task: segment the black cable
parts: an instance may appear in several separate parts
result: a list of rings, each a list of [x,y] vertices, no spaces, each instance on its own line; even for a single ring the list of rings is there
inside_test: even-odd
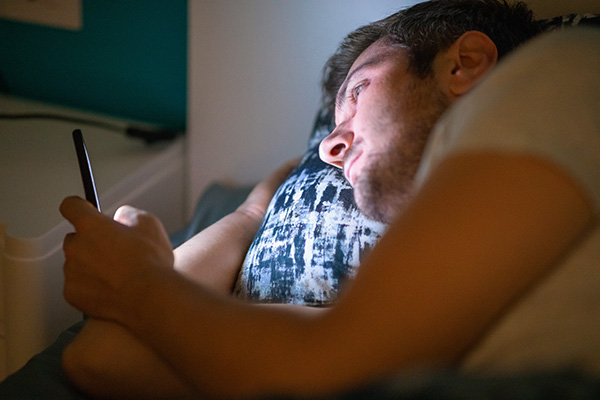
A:
[[[24,120],[31,119],[43,119],[56,120],[98,127],[103,129],[125,134],[127,136],[144,140],[148,145],[156,142],[173,140],[180,133],[170,130],[155,130],[132,126],[121,126],[117,124],[83,118],[73,117],[59,114],[43,113],[13,113],[15,114],[0,113],[0,119]]]
[[[0,119],[26,120],[29,119],[45,119],[56,120],[98,127],[104,129],[119,132],[123,132],[125,128],[116,124],[113,124],[105,122],[86,119],[57,114],[45,113],[16,113],[12,114],[0,113]]]

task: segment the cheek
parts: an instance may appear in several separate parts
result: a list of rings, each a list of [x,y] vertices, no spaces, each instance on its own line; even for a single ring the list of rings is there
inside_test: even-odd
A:
[[[380,96],[369,99],[368,107],[364,107],[365,112],[364,119],[364,129],[380,141],[386,141],[403,132],[405,123],[411,115],[407,115],[407,108],[402,99],[397,96],[393,96],[389,93],[384,93]]]

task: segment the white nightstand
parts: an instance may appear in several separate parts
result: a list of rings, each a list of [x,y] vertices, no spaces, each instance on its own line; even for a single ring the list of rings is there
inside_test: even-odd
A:
[[[81,314],[65,303],[62,296],[62,239],[72,228],[59,214],[58,207],[63,198],[69,195],[84,195],[71,135],[72,130],[79,128],[84,133],[103,212],[110,215],[122,204],[129,204],[149,211],[160,218],[170,234],[180,228],[184,221],[184,137],[169,143],[148,146],[143,142],[115,132],[75,123],[41,119],[25,120],[0,120],[0,380],[20,367],[32,356],[54,341],[60,332],[81,318]],[[44,112],[80,117],[126,125],[128,121],[7,96],[0,96],[0,113]]]

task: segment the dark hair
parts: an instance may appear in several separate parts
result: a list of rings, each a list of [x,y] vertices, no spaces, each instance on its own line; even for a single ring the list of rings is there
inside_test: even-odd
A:
[[[533,12],[522,1],[509,3],[505,0],[430,0],[400,11],[386,18],[361,27],[349,34],[342,42],[335,53],[326,63],[323,72],[322,86],[323,102],[330,112],[334,111],[336,94],[356,58],[374,42],[387,36],[392,44],[401,44],[410,51],[409,71],[422,78],[428,76],[432,70],[432,63],[438,53],[446,50],[465,32],[475,30],[486,34],[496,45],[500,59],[524,42],[541,32],[543,26],[534,20]]]

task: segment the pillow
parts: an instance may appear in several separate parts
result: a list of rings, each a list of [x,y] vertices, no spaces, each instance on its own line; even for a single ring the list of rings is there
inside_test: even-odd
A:
[[[540,21],[542,22],[545,31],[550,31],[563,29],[571,27],[580,26],[600,26],[600,15],[594,14],[569,14]]]
[[[357,208],[353,199],[353,191],[340,170],[321,161],[318,154],[319,143],[333,129],[333,120],[327,112],[321,111],[318,115],[306,152],[297,166],[275,194],[269,206],[264,220],[248,252],[233,292],[242,299],[265,303],[285,303],[315,306],[329,305],[336,299],[338,291],[345,281],[354,275],[361,261],[385,231],[386,225],[366,218]]]

